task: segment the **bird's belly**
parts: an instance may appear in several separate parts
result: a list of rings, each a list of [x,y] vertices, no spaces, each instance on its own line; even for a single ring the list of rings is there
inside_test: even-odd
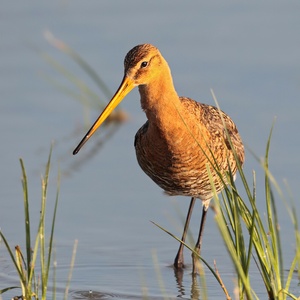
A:
[[[159,151],[140,151],[136,148],[137,159],[140,166],[147,175],[169,195],[178,195],[193,196],[205,200],[212,199],[212,189],[207,169],[207,160],[204,155],[200,155],[201,150],[179,153],[167,152],[159,153]],[[220,180],[214,180],[216,185],[217,190],[221,190]]]

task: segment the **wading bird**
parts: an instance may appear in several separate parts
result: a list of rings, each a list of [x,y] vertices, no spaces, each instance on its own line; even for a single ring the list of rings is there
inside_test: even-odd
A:
[[[244,147],[235,124],[230,117],[216,107],[200,103],[186,97],[179,97],[174,87],[170,69],[167,62],[156,47],[150,44],[143,44],[135,47],[128,52],[124,61],[124,76],[120,86],[111,100],[101,114],[73,152],[74,156],[122,100],[134,87],[138,86],[140,95],[141,106],[147,117],[147,121],[136,133],[134,145],[138,162],[144,172],[169,195],[192,196],[181,241],[185,241],[190,219],[196,198],[200,199],[203,204],[202,215],[198,239],[195,246],[195,252],[200,254],[201,243],[205,220],[209,203],[213,196],[213,186],[217,193],[221,191],[228,182],[228,172],[235,176],[239,163],[242,167],[244,160]],[[181,243],[173,266],[178,269],[184,267],[183,250],[183,244]],[[193,275],[197,272],[197,257],[193,254]]]

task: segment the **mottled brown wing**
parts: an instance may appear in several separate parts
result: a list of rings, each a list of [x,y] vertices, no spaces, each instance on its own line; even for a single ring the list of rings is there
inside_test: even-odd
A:
[[[245,157],[244,154],[244,147],[236,125],[228,115],[214,106],[209,105],[197,102],[189,98],[181,97],[182,103],[186,105],[193,113],[197,114],[200,122],[205,125],[205,126],[212,135],[222,135],[225,143],[228,149],[231,150],[231,144],[232,144],[240,161],[241,166],[244,162]],[[227,134],[224,126],[226,126]],[[228,136],[230,137],[230,142],[228,137]]]

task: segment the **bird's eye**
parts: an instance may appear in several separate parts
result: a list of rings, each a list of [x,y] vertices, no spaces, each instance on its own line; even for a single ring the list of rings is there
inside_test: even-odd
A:
[[[148,66],[148,62],[147,61],[143,61],[145,62],[142,62],[140,67],[142,68],[146,68]]]

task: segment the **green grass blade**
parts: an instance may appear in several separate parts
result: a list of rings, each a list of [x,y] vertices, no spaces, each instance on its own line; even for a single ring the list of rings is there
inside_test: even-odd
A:
[[[281,294],[283,294],[289,296],[291,299],[298,300],[300,299],[300,297],[298,297],[288,292],[287,290],[283,289],[278,292]]]
[[[289,269],[289,272],[286,280],[286,284],[284,290],[287,291],[289,290],[290,284],[294,274],[296,271],[298,274],[298,279],[300,279],[300,233],[298,224],[298,220],[296,212],[297,212],[294,201],[287,183],[286,182],[286,186],[289,194],[291,206],[290,207],[285,203],[288,209],[289,214],[293,225],[294,227],[294,232],[296,244],[295,249],[295,255],[293,260]]]
[[[57,190],[56,195],[55,205],[53,215],[51,230],[51,232],[49,240],[49,250],[48,254],[47,269],[49,273],[51,260],[52,253],[52,249],[54,238],[54,232],[56,216],[58,203],[60,188],[60,172],[58,172]],[[47,277],[48,279],[48,275],[47,273]]]
[[[10,256],[13,263],[18,273],[18,275],[21,281],[23,281],[23,284],[26,284],[26,280],[24,280],[23,275],[20,268],[14,255],[14,253],[11,249],[5,237],[1,231],[0,232],[0,236],[2,240],[4,243],[9,255]]]
[[[41,275],[42,299],[46,299],[47,288],[49,271],[48,264],[49,259],[49,255],[47,259],[46,258],[45,233],[45,223],[46,207],[48,187],[50,169],[52,152],[52,146],[51,146],[45,170],[45,173],[42,179],[42,186],[41,209],[41,214],[39,227],[40,249],[41,271]]]
[[[13,286],[12,287],[8,287],[0,290],[0,294],[2,294],[8,291],[13,289],[17,289],[18,288],[19,289],[21,287]]]
[[[269,175],[269,156],[270,144],[274,123],[271,128],[269,136],[267,143],[265,155],[265,161],[264,163],[266,172],[265,173],[265,192],[268,222],[269,232],[271,239],[270,251],[272,251],[272,257],[270,257],[271,261],[270,262],[272,266],[272,270],[273,274],[271,275],[275,285],[274,289],[274,293],[277,294],[282,288],[284,277],[283,271],[283,267],[280,238],[279,229],[279,224],[274,197],[273,193],[271,189]]]
[[[22,178],[23,196],[24,203],[25,223],[25,228],[26,248],[26,254],[27,262],[26,260],[27,266],[27,278],[29,279],[31,276],[31,271],[32,273],[31,266],[32,255],[31,248],[31,238],[30,221],[29,204],[28,189],[28,185],[26,172],[23,160],[21,159],[20,158],[20,162],[22,174]]]
[[[70,268],[68,276],[68,278],[66,286],[63,300],[67,300],[70,284],[72,276],[72,274],[75,262],[76,253],[78,244],[78,240],[75,240],[73,250],[71,261]]]
[[[246,263],[245,273],[246,271],[247,275],[249,272],[251,260],[252,254],[253,244],[255,228],[255,213],[253,210],[252,215],[251,222],[252,226],[250,226],[249,235],[249,240],[248,251],[247,255],[248,259]],[[256,175],[254,171],[253,174],[253,202],[256,203]]]

